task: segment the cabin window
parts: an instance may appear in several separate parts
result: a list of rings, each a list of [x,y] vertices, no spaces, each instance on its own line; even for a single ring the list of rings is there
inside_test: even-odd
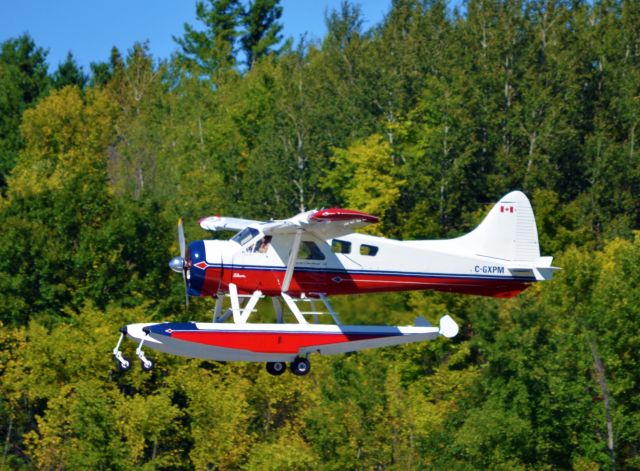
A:
[[[342,240],[334,239],[332,242],[332,252],[336,253],[345,254],[349,254],[351,251],[351,242]]]
[[[325,256],[319,248],[314,242],[310,241],[301,241],[297,259],[302,260],[324,260]]]
[[[237,242],[242,246],[258,235],[259,231],[256,229],[249,227],[247,227],[235,235],[231,240]]]
[[[378,251],[378,247],[364,244],[363,243],[360,247],[360,253],[361,255],[370,256],[374,256],[376,255]]]

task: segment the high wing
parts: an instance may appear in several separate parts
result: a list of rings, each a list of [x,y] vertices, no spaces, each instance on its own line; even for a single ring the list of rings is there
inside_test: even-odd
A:
[[[257,227],[266,235],[294,234],[299,230],[313,235],[324,240],[342,236],[353,232],[357,229],[379,221],[378,217],[365,213],[353,210],[338,208],[330,208],[319,210],[313,210],[301,213],[289,219],[264,222],[253,220],[229,217],[213,216],[200,219],[199,223],[202,228],[209,231],[228,230],[241,230],[249,226]]]
[[[206,217],[199,220],[199,224],[203,229],[211,231],[226,230],[241,230],[251,225],[260,224],[262,223],[260,221],[230,217],[210,216],[211,217]]]
[[[285,274],[282,285],[282,291],[285,302],[289,299],[285,295],[289,288],[298,254],[303,233],[307,233],[324,240],[330,239],[352,233],[357,229],[379,221],[378,217],[365,213],[353,210],[338,208],[328,208],[330,209],[314,210],[301,213],[289,219],[264,222],[244,219],[215,216],[204,218],[199,221],[202,228],[206,230],[242,230],[250,226],[257,228],[268,236],[288,234],[294,234]]]
[[[300,230],[305,233],[309,233],[319,238],[324,240],[342,236],[353,232],[357,229],[379,221],[378,217],[365,213],[348,209],[336,208],[316,210],[301,213],[289,219],[273,221],[261,224],[260,228],[265,235],[294,234]]]
[[[329,208],[331,209],[315,210],[301,213],[289,219],[264,223],[260,228],[265,235],[294,234],[292,245],[282,286],[283,299],[290,305],[289,298],[285,295],[289,288],[293,274],[303,232],[308,233],[324,240],[342,236],[351,233],[356,229],[379,221],[378,217],[357,211],[339,208]]]

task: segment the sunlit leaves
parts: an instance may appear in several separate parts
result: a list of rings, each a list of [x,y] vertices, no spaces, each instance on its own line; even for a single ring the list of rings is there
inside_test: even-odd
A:
[[[104,168],[106,161],[106,149],[113,132],[113,108],[108,98],[102,90],[91,90],[84,98],[77,87],[70,86],[54,92],[36,107],[25,112],[21,129],[26,144],[19,156],[18,161],[10,180],[9,197],[25,196],[39,193],[47,189],[56,190],[61,188],[67,180],[75,176],[98,172]]]
[[[399,176],[397,166],[393,158],[391,145],[379,135],[373,135],[367,139],[357,143],[345,150],[336,149],[333,161],[335,166],[333,171],[328,175],[328,183],[342,188],[341,193],[348,207],[357,208],[362,211],[377,215],[383,218],[395,207],[400,196],[400,190],[404,182]],[[374,225],[372,232],[377,231]]]

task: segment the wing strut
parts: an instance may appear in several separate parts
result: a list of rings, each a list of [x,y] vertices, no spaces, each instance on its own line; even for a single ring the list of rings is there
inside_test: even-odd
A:
[[[287,267],[282,286],[282,294],[286,293],[289,289],[294,270],[295,264],[298,255],[303,229],[299,227],[296,231],[293,242],[288,262]]]

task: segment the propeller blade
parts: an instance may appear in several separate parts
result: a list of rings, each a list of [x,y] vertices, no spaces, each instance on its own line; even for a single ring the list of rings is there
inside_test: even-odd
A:
[[[184,285],[185,291],[185,300],[186,310],[188,310],[189,306],[189,297],[187,279],[186,275],[186,271],[182,271]]]
[[[180,249],[180,255],[184,260],[186,253],[186,248],[184,232],[182,220],[182,218],[179,218],[178,225],[178,237]]]
[[[180,251],[180,258],[176,258],[171,261],[176,260],[175,264],[176,269],[170,261],[170,265],[174,271],[178,271],[177,265],[180,265],[180,270],[182,274],[185,292],[185,301],[186,311],[189,307],[189,296],[187,274],[187,270],[189,269],[186,258],[186,245],[183,225],[182,218],[179,218],[178,223],[178,239]]]

